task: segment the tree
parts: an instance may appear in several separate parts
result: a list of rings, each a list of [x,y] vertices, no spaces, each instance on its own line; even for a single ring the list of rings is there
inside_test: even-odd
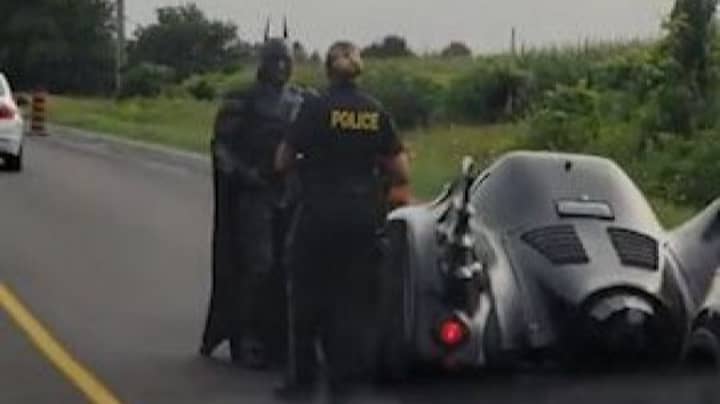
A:
[[[191,75],[219,69],[233,63],[238,51],[246,48],[237,48],[237,28],[234,24],[209,20],[195,4],[191,3],[187,5],[157,8],[157,23],[138,28],[135,33],[136,39],[129,51],[130,65],[145,62],[172,67],[177,73],[180,80]]]
[[[307,52],[303,45],[299,41],[295,41],[292,45],[293,54],[295,61],[299,62],[300,63],[304,63],[308,61],[309,57]]]
[[[257,59],[257,50],[253,45],[240,39],[236,39],[228,46],[226,51],[227,53],[226,57],[227,61],[221,66],[224,73],[231,73],[240,70],[243,66],[251,63]]]
[[[715,15],[719,0],[676,0],[675,4],[669,18],[664,27],[667,33],[658,48],[661,62],[660,66],[665,80],[653,90],[654,102],[657,110],[648,127],[655,132],[665,131],[689,136],[698,129],[713,124],[713,119],[703,122],[707,116],[714,116],[713,105],[718,101],[717,94],[720,73],[713,55],[716,44],[716,26]],[[655,142],[652,135],[650,141]]]
[[[321,64],[322,62],[322,58],[319,52],[318,51],[314,51],[311,55],[309,60],[310,60],[311,63],[316,64]]]
[[[414,56],[414,53],[409,48],[406,41],[403,37],[395,35],[387,35],[381,42],[372,44],[362,50],[363,57],[376,58],[408,57]]]
[[[677,0],[671,13],[670,20],[666,25],[668,33],[664,43],[665,49],[669,55],[677,64],[679,68],[678,72],[688,80],[687,84],[691,86],[693,93],[705,97],[705,91],[709,86],[713,73],[711,69],[712,47],[716,32],[716,24],[715,15],[719,0]]]
[[[31,2],[19,0],[1,0],[0,8],[0,64],[18,89],[26,89],[41,86],[55,92],[71,91],[89,93],[110,91],[113,87],[114,37],[113,5],[108,0],[44,0]]]
[[[472,56],[472,51],[465,43],[457,41],[453,41],[446,47],[441,51],[441,56],[446,57],[467,57]]]
[[[161,94],[164,87],[172,82],[175,73],[169,67],[154,65],[147,63],[142,63],[132,67],[125,73],[122,87],[119,96],[122,98],[139,96],[144,97],[155,97]]]

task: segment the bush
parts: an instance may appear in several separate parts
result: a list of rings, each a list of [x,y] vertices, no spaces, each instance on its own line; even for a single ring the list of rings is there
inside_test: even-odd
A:
[[[292,81],[298,85],[306,87],[321,88],[326,86],[326,80],[323,67],[322,65],[307,63],[297,64],[294,72]]]
[[[464,57],[468,57],[472,56],[472,50],[463,42],[453,41],[446,47],[441,51],[441,56],[445,58]]]
[[[420,126],[427,126],[438,111],[443,97],[444,89],[429,78],[414,72],[397,68],[393,66],[385,66],[367,72],[362,78],[362,85],[371,94],[377,97],[394,116],[396,123],[403,128],[410,128]]]
[[[679,175],[682,180],[680,189],[687,201],[696,206],[703,206],[709,203],[716,198],[720,197],[720,166],[718,162],[720,159],[720,137],[715,131],[701,134],[695,139],[692,150],[689,154],[684,156],[683,164],[679,165]]]
[[[594,63],[589,56],[585,55],[582,51],[571,48],[566,49],[551,49],[531,52],[519,58],[516,63],[519,68],[530,73],[533,79],[533,86],[531,96],[534,99],[542,98],[545,92],[553,89],[559,84],[567,85],[571,86],[581,80],[588,79],[591,67]]]
[[[361,51],[363,57],[370,58],[387,58],[410,57],[414,56],[413,52],[409,47],[405,38],[397,35],[388,35],[380,42],[372,44]]]
[[[600,126],[600,118],[598,113],[599,93],[587,87],[587,83],[583,81],[574,86],[559,85],[553,90],[547,92],[539,107],[530,119],[529,144],[533,148],[575,152],[585,152],[597,140]]]
[[[531,84],[531,77],[529,73],[516,67],[512,64],[500,62],[501,63],[485,63],[468,73],[452,81],[448,100],[449,116],[471,122],[496,123],[520,115],[526,110],[529,101],[528,95]]]
[[[664,67],[657,52],[653,49],[642,49],[635,52],[619,55],[594,65],[591,75],[593,84],[596,87],[632,93],[642,99],[654,88],[667,79]]]
[[[720,165],[716,164],[720,157],[720,135],[712,131],[697,134],[693,139],[685,139],[674,136],[668,136],[662,139],[661,147],[648,153],[643,160],[644,176],[648,181],[648,187],[652,194],[661,196],[668,200],[681,204],[702,207],[720,196]]]
[[[129,69],[124,77],[123,85],[120,92],[120,97],[124,98],[137,96],[146,97],[156,97],[160,95],[165,87],[173,81],[175,74],[173,69],[165,66],[146,63],[142,63]]]
[[[195,99],[200,100],[204,100],[208,101],[213,100],[216,96],[216,91],[214,87],[205,80],[200,80],[188,87],[188,91]]]
[[[649,130],[657,132],[663,131],[687,135],[691,134],[694,130],[696,117],[700,111],[699,106],[693,96],[692,92],[687,86],[680,84],[667,83],[659,86],[652,92],[649,105],[654,109],[655,113],[647,117],[649,118],[645,123],[645,127]]]

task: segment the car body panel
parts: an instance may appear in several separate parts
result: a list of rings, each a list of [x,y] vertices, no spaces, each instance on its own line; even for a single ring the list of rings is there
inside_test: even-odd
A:
[[[692,219],[672,232],[668,238],[670,251],[677,260],[679,267],[688,286],[692,303],[696,308],[702,303],[713,285],[713,281],[720,268],[720,199]]]
[[[17,156],[20,154],[23,142],[24,130],[24,122],[20,110],[16,104],[12,94],[12,90],[5,76],[0,72],[0,102],[11,107],[17,112],[13,119],[5,120],[0,120],[0,154],[7,154]]]
[[[413,346],[408,350],[424,362],[482,367],[494,364],[534,360],[540,352],[552,361],[575,360],[595,348],[623,356],[627,345],[637,344],[644,355],[666,360],[679,358],[691,330],[693,320],[708,304],[708,296],[719,296],[712,301],[720,301],[720,281],[716,277],[720,262],[720,202],[716,202],[690,222],[674,231],[664,230],[643,194],[618,165],[608,159],[592,156],[543,152],[514,152],[501,157],[485,171],[450,186],[442,197],[430,204],[400,209],[390,214],[389,221],[405,223],[409,267],[407,287],[412,289],[406,307],[406,331]],[[461,346],[449,349],[436,338],[435,328],[449,316],[463,316],[470,330],[468,340]],[[448,254],[458,252],[479,271],[468,276],[461,267],[449,268]],[[446,229],[459,228],[457,222],[467,216],[462,236],[449,243]],[[459,289],[470,296],[459,307],[451,294]]]

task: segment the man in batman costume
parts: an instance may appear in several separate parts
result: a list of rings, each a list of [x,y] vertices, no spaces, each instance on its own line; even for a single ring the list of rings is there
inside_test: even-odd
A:
[[[282,38],[271,38],[269,34],[270,26],[269,21],[266,27],[264,44],[260,51],[260,63],[257,73],[257,81],[249,90],[227,94],[216,117],[212,150],[215,204],[214,222],[212,276],[212,294],[200,352],[204,356],[210,356],[223,341],[228,340],[233,362],[257,369],[284,362],[287,353],[285,279],[283,260],[284,243],[294,205],[293,187],[290,180],[275,173],[273,169],[274,155],[287,130],[299,111],[304,99],[310,94],[288,84],[293,71],[293,61],[286,21]]]

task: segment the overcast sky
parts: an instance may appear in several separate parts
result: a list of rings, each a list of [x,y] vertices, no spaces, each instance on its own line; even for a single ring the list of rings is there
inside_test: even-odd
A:
[[[453,40],[465,40],[475,51],[489,52],[507,49],[509,45],[511,28],[517,27],[519,40],[531,45],[574,43],[587,39],[645,38],[657,35],[662,18],[667,14],[675,0],[353,0],[195,0],[196,4],[212,17],[231,21],[237,24],[243,39],[257,39],[261,37],[265,18],[269,15],[273,16],[278,30],[284,13],[288,15],[294,37],[313,49],[323,50],[335,39],[349,39],[363,45],[379,39],[389,33],[399,34],[407,38],[411,47],[418,51],[436,50]],[[144,24],[153,20],[155,7],[188,3],[180,0],[126,0],[129,30],[133,31],[133,24]]]

